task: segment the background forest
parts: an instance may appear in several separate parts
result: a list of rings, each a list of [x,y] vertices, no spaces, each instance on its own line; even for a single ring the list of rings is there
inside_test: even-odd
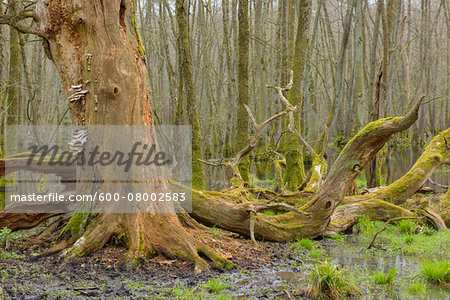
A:
[[[233,157],[249,140],[246,130],[255,133],[242,104],[248,104],[259,123],[283,109],[276,93],[266,85],[286,86],[289,81],[289,71],[297,67],[294,88],[290,96],[290,102],[300,108],[297,128],[309,144],[316,145],[326,124],[329,128],[329,143],[330,158],[360,129],[370,121],[383,117],[400,115],[409,107],[414,96],[423,93],[427,95],[426,103],[421,110],[419,120],[403,135],[407,144],[421,145],[430,137],[450,126],[449,78],[450,42],[449,3],[443,0],[341,1],[300,1],[296,0],[274,1],[248,1],[248,23],[239,28],[237,0],[218,1],[190,0],[187,28],[192,70],[192,85],[195,90],[194,101],[183,76],[181,44],[186,35],[178,31],[175,1],[138,1],[137,19],[145,50],[152,94],[153,110],[157,124],[190,124],[186,108],[188,103],[196,103],[199,118],[203,158],[217,163],[220,159]],[[53,65],[48,59],[41,38],[28,34],[18,34],[15,29],[0,25],[0,90],[2,102],[2,120],[11,124],[51,124],[70,123],[66,98]],[[252,170],[259,179],[274,178],[273,171],[267,171],[268,149],[277,150],[285,155],[290,166],[291,152],[301,148],[297,140],[290,140],[290,146],[282,142],[287,122],[276,120],[265,129],[252,158],[257,168]],[[248,46],[248,64],[239,65],[239,40]],[[239,67],[247,75],[248,93],[239,93]],[[289,182],[289,175],[284,175],[290,189],[295,190],[301,182]],[[208,188],[221,189],[221,183],[207,182]],[[296,42],[302,49],[297,53],[298,61],[294,56]],[[239,35],[239,30],[248,31],[248,35]],[[377,183],[369,178],[369,187]],[[384,176],[390,177],[386,169]],[[393,154],[385,151],[387,157]]]

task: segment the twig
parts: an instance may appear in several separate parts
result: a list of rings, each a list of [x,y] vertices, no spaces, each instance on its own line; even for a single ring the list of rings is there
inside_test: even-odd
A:
[[[386,230],[388,225],[389,224],[396,221],[408,219],[422,219],[425,217],[397,217],[399,218],[394,218],[390,219],[385,223],[384,227],[377,231],[374,235],[367,249],[370,249],[373,245],[377,236],[382,232]]]
[[[422,105],[427,104],[435,100],[436,100],[440,99],[444,97],[444,95],[440,95],[442,96],[437,96],[430,99],[426,101],[422,102]]]
[[[449,187],[450,186],[443,185],[433,181],[431,178],[428,178],[428,181],[432,184],[444,189],[448,189]]]
[[[225,167],[229,164],[221,163],[216,163],[218,164],[209,162],[199,159],[197,161],[202,163],[208,165],[216,167]]]

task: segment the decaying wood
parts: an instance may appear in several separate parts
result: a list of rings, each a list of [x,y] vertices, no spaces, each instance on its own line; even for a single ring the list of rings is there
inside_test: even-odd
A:
[[[62,215],[62,213],[50,213],[42,214],[20,213],[7,213],[5,210],[0,213],[0,228],[6,227],[13,231],[29,229],[36,227],[44,221],[50,218],[55,216]]]
[[[387,221],[394,218],[407,217],[411,217],[415,214],[405,208],[377,199],[372,199],[355,203],[345,204],[338,206],[332,215],[329,223],[324,233],[325,236],[332,236],[346,231],[356,224],[359,218],[364,216],[374,221]]]
[[[231,185],[236,187],[243,186],[244,182],[241,175],[238,167],[240,163],[250,152],[254,150],[257,145],[259,139],[262,132],[266,125],[279,118],[283,116],[288,114],[297,109],[291,105],[286,101],[285,106],[285,110],[274,115],[269,118],[260,124],[259,125],[250,109],[247,105],[244,105],[255,129],[255,133],[250,142],[244,149],[240,150],[234,159],[231,163],[232,168],[233,172],[233,177],[231,180]],[[291,71],[291,76],[290,83],[285,88],[279,90],[289,90],[292,86],[293,78],[293,74]]]
[[[443,230],[447,229],[445,222],[439,215],[427,208],[422,209],[424,210],[420,210],[420,214],[421,212],[433,225],[437,230]]]
[[[450,139],[450,129],[446,129],[433,138],[417,161],[406,174],[399,179],[388,186],[367,194],[356,196],[348,197],[345,199],[345,203],[363,201],[371,199],[380,199],[399,205],[403,203],[416,192],[420,189],[433,173],[437,169],[444,164],[450,164],[450,147],[449,143]]]
[[[60,176],[64,179],[73,180],[76,169],[65,166],[63,168],[60,164],[55,164],[49,165],[48,162],[37,163],[35,159],[28,165],[28,158],[29,157],[25,156],[21,158],[19,157],[3,159],[0,159],[0,177],[4,177],[10,173],[20,170],[25,170],[37,173],[50,174],[54,174]]]
[[[255,216],[254,233],[256,239],[260,239],[276,241],[290,241],[302,237],[315,237],[324,233],[336,208],[345,197],[354,179],[364,167],[378,152],[394,133],[407,129],[417,120],[418,112],[422,98],[404,117],[382,119],[369,124],[356,135],[345,147],[337,159],[318,194],[306,204],[299,208],[306,216],[291,212],[271,217],[257,212]],[[246,236],[250,235],[249,231],[250,225],[248,212],[242,207],[236,204],[252,200],[241,194],[209,192],[199,192],[193,191],[193,209],[192,216],[199,221],[207,225],[214,225]],[[375,202],[374,207],[376,212],[380,203]],[[411,214],[406,210],[402,209],[404,214]]]

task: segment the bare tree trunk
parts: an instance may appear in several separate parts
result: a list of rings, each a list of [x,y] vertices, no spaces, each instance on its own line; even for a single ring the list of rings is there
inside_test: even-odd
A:
[[[266,87],[265,52],[262,43],[265,37],[263,33],[263,1],[255,1],[255,51],[256,53],[255,58],[257,77],[258,83],[256,89],[259,100],[257,104],[257,113],[258,121],[264,120],[266,116]],[[255,157],[256,175],[258,179],[264,180],[266,176],[267,163],[265,162],[267,155],[265,153],[267,149],[266,145],[267,141],[266,137],[261,137],[258,141],[256,149]]]
[[[296,37],[292,67],[293,75],[293,87],[288,93],[288,102],[300,110],[294,114],[294,125],[299,134],[301,134],[301,120],[303,101],[302,85],[304,77],[304,69],[309,43],[308,32],[312,7],[312,1],[307,0],[300,3]],[[284,174],[284,182],[287,183],[288,189],[295,191],[300,187],[305,179],[305,171],[303,159],[303,150],[301,145],[297,138],[291,134],[286,134],[280,142],[280,149],[284,154],[287,163],[286,170]]]
[[[7,112],[7,116],[6,120],[7,124],[12,125],[19,124],[20,108],[20,99],[19,95],[20,79],[20,48],[19,33],[14,27],[10,27],[9,68],[9,73],[7,87],[6,92],[7,96],[6,100]],[[17,4],[15,0],[8,2],[8,15],[13,16],[16,14],[16,10],[18,10]]]
[[[200,125],[197,109],[197,104],[195,88],[193,79],[191,58],[190,43],[188,30],[189,26],[188,21],[188,15],[189,11],[185,0],[177,0],[177,6],[178,38],[180,39],[179,46],[180,46],[179,53],[181,56],[181,70],[186,91],[186,104],[188,120],[192,127],[192,188],[200,190],[204,188],[204,172],[202,163],[198,160],[202,159],[202,149]]]
[[[248,12],[248,0],[239,0],[238,19],[239,17],[238,61],[238,96],[237,119],[237,124],[235,138],[235,149],[242,149],[249,144],[250,139],[248,134],[249,118],[244,105],[249,105],[249,52],[250,34]],[[248,157],[245,157],[239,165],[239,168],[242,178],[245,182],[249,182],[250,161]]]

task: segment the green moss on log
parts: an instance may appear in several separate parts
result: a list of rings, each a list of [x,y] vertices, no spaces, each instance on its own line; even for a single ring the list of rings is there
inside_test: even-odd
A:
[[[398,205],[403,203],[420,188],[423,184],[436,169],[450,159],[450,149],[448,143],[450,140],[450,129],[447,129],[433,138],[417,161],[407,173],[395,182],[384,188],[375,192],[360,196],[346,197],[345,202],[361,201],[369,199],[381,199]]]

